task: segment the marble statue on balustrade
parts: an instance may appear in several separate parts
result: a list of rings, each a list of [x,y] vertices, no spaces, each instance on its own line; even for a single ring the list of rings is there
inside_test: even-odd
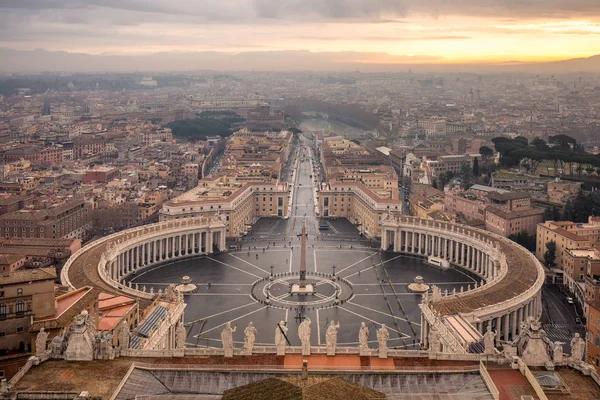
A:
[[[561,363],[564,361],[563,356],[564,355],[563,350],[563,343],[557,341],[553,343],[553,356],[552,358],[554,363]]]
[[[126,322],[123,322],[120,327],[118,335],[118,346],[120,350],[127,350],[129,349],[130,341],[130,332]]]
[[[236,330],[237,327],[231,327],[231,323],[227,321],[227,323],[221,334],[222,345],[224,350],[225,357],[233,357],[234,350],[233,339],[233,334]]]
[[[286,336],[288,331],[287,322],[282,321],[275,327],[275,337],[276,353],[279,357],[285,355],[286,347],[286,341],[287,343]]]
[[[256,339],[257,331],[256,327],[253,324],[253,322],[249,322],[249,325],[245,328],[244,333],[245,334],[244,345],[242,352],[242,354],[247,355],[251,355],[254,348],[254,344]]]
[[[332,320],[329,325],[326,331],[326,338],[327,356],[334,356],[336,351],[336,347],[337,341],[338,330],[340,326],[339,321],[337,324]]]
[[[180,321],[177,325],[176,332],[176,349],[184,349],[187,335],[185,325],[181,322]]]
[[[496,334],[492,331],[491,326],[491,324],[487,324],[487,329],[485,333],[483,338],[484,344],[484,348],[485,354],[490,354],[488,355],[494,354],[495,348],[495,340]]]
[[[361,326],[359,330],[359,355],[362,356],[370,356],[371,352],[368,345],[369,329],[365,322],[361,322]]]
[[[429,333],[428,339],[429,343],[429,352],[432,353],[440,353],[441,351],[441,345],[439,336],[437,331],[434,326],[431,326]]]
[[[432,287],[432,291],[431,298],[430,296],[431,301],[436,302],[442,299],[442,292],[440,288],[438,286],[434,285]]]
[[[111,360],[115,358],[115,350],[112,343],[113,336],[104,332],[100,332],[96,337],[95,355],[94,358],[101,360]]]
[[[305,318],[298,328],[298,336],[300,340],[302,348],[302,356],[306,356],[310,355],[311,347],[310,341],[311,333],[311,322],[310,318]]]
[[[585,341],[580,337],[579,333],[575,333],[575,334],[570,343],[571,347],[571,361],[577,364],[582,362],[585,350]]]
[[[377,330],[377,338],[379,346],[378,357],[381,358],[387,358],[388,349],[387,342],[389,338],[389,332],[384,323],[380,326],[382,327]]]
[[[38,357],[44,357],[46,354],[46,350],[48,334],[43,327],[42,327],[36,338],[35,344],[36,348],[36,353],[34,354]]]
[[[50,357],[54,359],[62,358],[65,346],[66,333],[63,328],[59,335],[55,336],[52,340],[50,344]]]

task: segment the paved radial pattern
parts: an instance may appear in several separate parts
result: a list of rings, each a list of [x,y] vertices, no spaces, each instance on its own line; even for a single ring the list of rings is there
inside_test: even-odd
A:
[[[242,249],[218,255],[188,259],[151,268],[132,276],[132,283],[163,290],[169,283],[179,283],[183,276],[189,276],[198,287],[197,291],[186,296],[186,321],[189,325],[188,346],[209,346],[220,347],[220,332],[228,321],[238,328],[234,335],[237,346],[242,347],[244,327],[252,320],[258,330],[257,344],[273,344],[276,323],[287,320],[291,345],[300,345],[296,330],[301,318],[310,318],[312,322],[312,344],[325,344],[325,328],[331,320],[340,321],[339,345],[357,346],[360,322],[369,323],[371,347],[376,347],[375,327],[383,323],[390,329],[390,347],[411,348],[418,345],[420,325],[419,295],[408,292],[407,286],[420,274],[428,284],[435,284],[446,290],[465,288],[476,283],[476,278],[461,270],[443,271],[426,265],[423,260],[390,253],[381,253],[366,242],[359,242],[359,235],[347,220],[331,221],[339,233],[338,237],[309,237],[307,256],[307,279],[316,282],[317,294],[307,296],[292,296],[287,293],[288,284],[296,280],[299,266],[299,239],[295,236],[283,236],[294,222],[268,219],[259,221],[250,239],[236,243]],[[269,305],[266,301],[267,285],[270,293]],[[338,292],[337,305],[334,297]]]
[[[320,170],[311,162],[312,156],[307,139],[303,138],[304,145],[296,152],[291,187],[290,219],[264,218],[254,224],[249,235],[243,240],[227,244],[238,248],[227,253],[179,261],[150,268],[131,276],[132,283],[159,290],[172,283],[179,284],[184,276],[189,276],[197,287],[197,292],[185,296],[187,306],[185,316],[189,329],[187,345],[221,347],[220,334],[227,321],[238,328],[233,336],[237,348],[243,345],[244,329],[251,320],[258,330],[256,345],[273,344],[277,322],[286,321],[289,328],[288,336],[292,345],[300,345],[297,328],[303,318],[311,318],[311,344],[324,346],[326,328],[330,321],[340,322],[338,344],[342,346],[358,346],[358,330],[362,321],[369,325],[371,347],[376,347],[376,328],[385,323],[390,332],[389,348],[417,348],[420,332],[420,295],[408,292],[407,286],[418,276],[422,276],[426,284],[435,284],[448,291],[475,284],[477,278],[459,270],[442,271],[428,266],[420,259],[378,252],[378,243],[366,241],[359,231],[365,229],[360,224],[354,225],[344,218],[320,220],[315,215],[315,195],[314,176]],[[307,280],[316,285],[316,294],[304,297],[292,296],[287,293],[289,283],[293,283],[300,267],[300,231],[304,222],[308,233]],[[328,229],[318,229],[322,225]]]

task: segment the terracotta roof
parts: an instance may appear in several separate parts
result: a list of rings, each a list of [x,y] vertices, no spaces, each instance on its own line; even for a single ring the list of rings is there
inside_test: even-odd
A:
[[[501,193],[494,191],[488,193],[487,197],[492,200],[503,201],[522,199],[531,197],[528,193],[520,192],[515,192]]]
[[[0,285],[8,285],[12,284],[36,281],[51,280],[55,280],[57,276],[56,270],[53,266],[48,268],[30,269],[22,269],[18,270],[8,273],[3,274],[0,278]]]
[[[84,293],[82,296],[77,296],[77,299],[65,309],[64,309],[60,315],[56,315],[52,318],[36,321],[31,324],[30,329],[31,332],[38,332],[42,326],[47,330],[57,329],[61,329],[67,326],[73,319],[76,316],[83,310],[88,308],[89,304],[93,302],[97,297],[99,292],[97,289],[93,289],[89,287],[79,289]],[[68,292],[64,297],[69,295]]]
[[[529,216],[540,215],[544,213],[544,209],[540,208],[532,208],[524,210],[512,211],[497,207],[493,206],[487,206],[485,211],[497,215],[504,219],[513,219],[525,217]]]

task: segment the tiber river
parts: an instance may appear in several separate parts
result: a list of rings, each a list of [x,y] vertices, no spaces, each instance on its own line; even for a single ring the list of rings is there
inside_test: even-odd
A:
[[[329,131],[334,133],[345,137],[351,139],[360,137],[364,135],[366,131],[341,123],[320,118],[311,118],[305,119],[300,123],[300,129],[304,131]]]

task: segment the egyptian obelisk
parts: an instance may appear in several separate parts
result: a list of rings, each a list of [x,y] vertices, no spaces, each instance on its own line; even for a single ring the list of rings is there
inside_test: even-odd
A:
[[[306,225],[304,222],[302,227],[301,242],[301,253],[300,264],[299,279],[298,283],[292,284],[291,289],[291,293],[300,295],[313,294],[314,292],[314,288],[312,284],[306,282]]]

